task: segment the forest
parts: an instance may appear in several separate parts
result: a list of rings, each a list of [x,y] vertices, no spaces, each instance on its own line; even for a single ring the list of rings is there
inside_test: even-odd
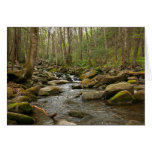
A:
[[[7,111],[7,117],[8,125],[66,125],[144,125],[145,78],[145,27],[8,27],[7,30]]]

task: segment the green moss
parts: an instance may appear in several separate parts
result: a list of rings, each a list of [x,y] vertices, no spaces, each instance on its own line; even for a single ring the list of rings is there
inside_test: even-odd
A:
[[[9,99],[13,97],[14,97],[14,96],[12,88],[8,87],[7,88],[7,98]]]
[[[11,112],[7,112],[7,119],[10,120],[15,121],[19,124],[33,124],[34,123],[34,119],[32,117],[22,114],[15,113]]]
[[[9,111],[14,112],[25,114],[31,114],[33,111],[33,107],[27,102],[23,102],[21,103],[14,103],[9,105],[8,108]]]
[[[136,84],[137,82],[137,80],[128,80],[128,83],[132,84]]]
[[[119,92],[111,98],[110,98],[108,102],[113,104],[118,103],[120,103],[131,102],[135,100],[134,96],[128,91],[124,90],[125,91],[121,91]]]
[[[36,96],[32,94],[29,94],[25,96],[21,96],[16,99],[16,100],[21,102],[24,101],[28,101],[29,102],[38,100],[37,99],[37,97]]]

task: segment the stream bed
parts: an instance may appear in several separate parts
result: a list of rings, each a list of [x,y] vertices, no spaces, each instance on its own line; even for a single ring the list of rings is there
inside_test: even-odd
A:
[[[122,125],[126,124],[129,120],[134,120],[139,122],[144,125],[144,103],[141,103],[124,106],[110,106],[106,105],[104,101],[100,100],[87,101],[83,101],[81,96],[81,92],[83,91],[92,90],[90,89],[72,89],[72,85],[80,83],[78,82],[80,81],[76,81],[69,83],[60,85],[56,85],[58,86],[64,91],[58,95],[54,96],[41,97],[35,102],[31,103],[44,109],[49,114],[57,113],[56,119],[65,119],[71,122],[73,122],[79,125]],[[53,125],[53,121],[52,120],[42,116],[36,116],[38,117],[38,121],[36,121],[35,125]],[[82,118],[78,118],[69,116],[68,112],[73,110],[87,113],[87,115]],[[91,89],[94,90],[96,89]]]

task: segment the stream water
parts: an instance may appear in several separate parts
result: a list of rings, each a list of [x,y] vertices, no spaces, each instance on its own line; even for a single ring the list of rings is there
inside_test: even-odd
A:
[[[79,125],[122,125],[126,124],[129,120],[136,120],[144,124],[144,103],[135,104],[126,106],[109,106],[105,104],[102,100],[84,101],[82,101],[81,93],[82,91],[86,91],[89,89],[72,89],[72,85],[77,84],[80,82],[78,80],[74,80],[74,76],[70,76],[70,77],[74,82],[69,83],[61,85],[57,85],[64,91],[58,95],[54,96],[43,97],[39,98],[37,102],[33,102],[32,104],[36,105],[45,109],[47,113],[52,114],[56,112],[57,114],[56,119],[65,119],[71,122],[73,122]],[[68,112],[72,110],[79,111],[89,114],[82,118],[78,118],[69,116]],[[50,125],[54,123],[49,119],[48,118],[39,116],[39,118],[37,122],[36,121],[36,125],[40,124],[43,125]]]

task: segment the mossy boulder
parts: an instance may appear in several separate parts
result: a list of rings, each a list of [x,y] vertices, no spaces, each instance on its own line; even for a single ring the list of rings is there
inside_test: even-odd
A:
[[[73,110],[68,112],[69,116],[73,117],[82,118],[87,115],[89,115],[87,113],[79,111]]]
[[[23,102],[19,103],[13,103],[8,106],[8,111],[18,113],[27,114],[31,114],[33,111],[33,107],[27,102]]]
[[[133,84],[137,84],[137,80],[128,80],[128,83]]]
[[[21,102],[26,101],[30,102],[38,100],[37,99],[37,97],[36,96],[32,94],[29,94],[25,96],[18,96],[18,97],[14,99],[14,101]]]
[[[40,86],[35,86],[30,88],[26,90],[25,89],[25,93],[30,94],[32,94],[36,96],[39,94]]]
[[[97,71],[93,69],[92,70],[86,73],[81,76],[82,79],[86,79],[93,78],[96,74],[97,76]]]
[[[106,87],[105,91],[103,96],[108,99],[109,98],[111,97],[120,91],[126,90],[133,94],[134,94],[134,86],[131,84],[127,82],[121,82],[119,83],[111,84]]]
[[[116,94],[106,102],[111,105],[122,105],[129,104],[134,103],[132,102],[136,99],[134,97],[129,91],[125,90],[123,91],[121,91]]]
[[[10,120],[15,121],[19,124],[25,125],[24,124],[26,125],[35,123],[34,122],[34,119],[32,117],[22,114],[10,112],[7,112],[7,119]]]
[[[90,100],[94,100],[101,99],[103,95],[103,91],[97,91],[93,90],[95,91],[86,91],[82,92],[82,100],[86,101]]]
[[[9,99],[13,97],[14,97],[13,89],[9,87],[7,87],[7,98]]]
[[[135,91],[134,97],[135,95],[135,102],[143,102],[145,99],[145,90],[140,90],[136,92]]]
[[[55,86],[46,86],[48,87],[41,88],[39,92],[39,95],[43,96],[54,95],[59,94],[61,91],[59,87]]]
[[[88,79],[83,79],[85,80],[81,81],[81,87],[84,88],[91,88],[98,82],[96,80]]]

